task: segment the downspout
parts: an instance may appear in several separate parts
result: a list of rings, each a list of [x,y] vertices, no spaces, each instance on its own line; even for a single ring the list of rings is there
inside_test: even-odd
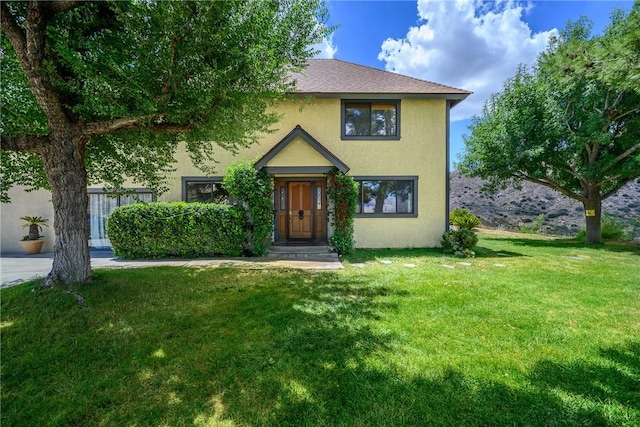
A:
[[[446,161],[445,174],[446,172],[445,180],[446,184],[445,223],[445,231],[449,231],[450,197],[450,117],[451,101],[447,99],[446,104]]]

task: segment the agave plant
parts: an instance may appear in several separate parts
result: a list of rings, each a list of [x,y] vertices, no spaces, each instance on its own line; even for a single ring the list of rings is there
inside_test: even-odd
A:
[[[20,218],[20,219],[26,222],[22,226],[23,229],[29,227],[29,232],[27,240],[38,240],[40,237],[40,231],[42,231],[42,226],[48,227],[49,225],[45,223],[49,220],[38,216],[24,216]]]

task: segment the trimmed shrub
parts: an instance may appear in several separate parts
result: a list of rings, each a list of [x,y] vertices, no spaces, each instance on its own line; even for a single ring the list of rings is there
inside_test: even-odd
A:
[[[206,203],[158,202],[154,203],[126,205],[115,209],[108,218],[106,228],[115,255],[126,258],[136,258],[197,257],[223,255],[228,256],[240,256],[247,239],[245,213],[241,207]]]
[[[445,254],[453,254],[456,256],[470,258],[475,256],[473,249],[476,245],[478,241],[477,235],[472,231],[468,229],[461,229],[457,230],[450,230],[444,233],[442,237],[441,244]]]
[[[467,209],[457,208],[450,212],[449,219],[450,224],[457,226],[463,229],[468,229],[470,230],[477,227],[481,224],[480,218],[473,214]]]

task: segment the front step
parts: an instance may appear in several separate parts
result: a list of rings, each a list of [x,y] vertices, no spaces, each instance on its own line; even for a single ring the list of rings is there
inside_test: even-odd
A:
[[[299,246],[295,245],[291,246],[278,245],[280,246],[270,246],[267,256],[271,258],[298,259],[320,259],[330,261],[339,259],[338,254],[330,251],[329,245],[313,246]]]

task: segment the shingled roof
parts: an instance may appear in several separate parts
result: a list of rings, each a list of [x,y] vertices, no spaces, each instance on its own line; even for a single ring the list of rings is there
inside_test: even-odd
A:
[[[459,102],[472,93],[468,91],[395,73],[336,59],[310,59],[307,68],[292,77],[297,81],[296,94],[318,95],[373,94],[388,94],[409,95],[444,98]]]

